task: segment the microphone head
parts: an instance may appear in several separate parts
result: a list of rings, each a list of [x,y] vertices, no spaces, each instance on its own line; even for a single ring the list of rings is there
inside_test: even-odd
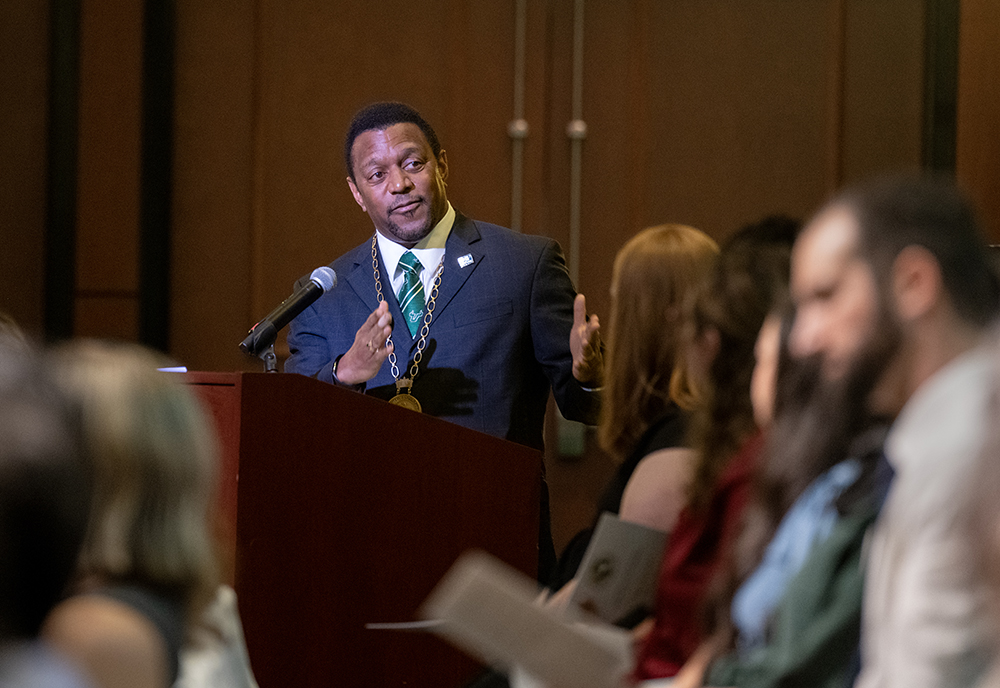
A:
[[[328,292],[336,286],[337,282],[337,275],[333,269],[327,266],[316,268],[310,275],[310,280],[316,283],[322,288],[324,293]]]

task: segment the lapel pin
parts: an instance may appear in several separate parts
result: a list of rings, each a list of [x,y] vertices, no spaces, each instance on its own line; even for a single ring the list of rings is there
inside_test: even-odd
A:
[[[470,265],[474,262],[474,258],[471,254],[467,254],[458,258],[457,261],[460,268],[464,268]]]

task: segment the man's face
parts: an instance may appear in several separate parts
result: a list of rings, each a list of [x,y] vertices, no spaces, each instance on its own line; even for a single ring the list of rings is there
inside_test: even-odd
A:
[[[371,130],[361,133],[353,142],[351,156],[355,180],[347,179],[356,202],[370,216],[379,234],[410,248],[424,238],[444,215],[447,209],[445,182],[447,175],[447,163],[444,150],[435,158],[426,137],[417,125],[410,123],[397,123],[383,130]]]
[[[791,291],[796,308],[796,314],[789,341],[790,352],[795,358],[815,357],[820,361],[823,378],[831,382],[841,381],[871,346],[886,315],[885,309],[881,308],[877,282],[869,265],[858,253],[858,228],[854,216],[847,209],[834,207],[824,212],[806,227],[794,248],[792,258]]]

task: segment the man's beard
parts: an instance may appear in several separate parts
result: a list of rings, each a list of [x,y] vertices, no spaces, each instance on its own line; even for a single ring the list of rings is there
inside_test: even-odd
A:
[[[852,456],[852,450],[868,448],[858,446],[856,439],[872,436],[871,431],[883,422],[870,403],[872,395],[900,350],[902,336],[899,322],[885,306],[880,304],[874,326],[840,378],[832,380],[825,379],[823,360],[818,356],[786,361],[780,371],[776,391],[774,420],[768,430],[768,443],[764,461],[756,479],[756,496],[745,517],[744,532],[736,543],[737,578],[742,581],[759,563],[764,547],[774,534],[778,524],[798,497],[817,477],[836,464]]]
[[[386,224],[386,228],[392,238],[404,243],[416,243],[420,241],[428,235],[433,227],[430,220],[416,227],[412,227],[405,229],[390,219]]]
[[[409,225],[405,228],[393,219],[392,212],[388,213],[385,222],[385,229],[389,233],[390,237],[405,243],[417,243],[429,234],[436,223],[433,218],[433,209],[429,203],[424,202],[427,209],[427,216],[424,222],[416,226]]]
[[[850,362],[845,373],[836,380],[825,379],[822,359],[818,356],[790,361],[782,374],[775,411],[775,420],[769,431],[769,466],[764,470],[791,487],[790,494],[796,494],[821,473],[849,456],[852,442],[869,428],[883,420],[871,403],[873,393],[900,350],[902,334],[900,324],[888,308],[881,304],[872,330]]]
[[[887,304],[880,300],[872,330],[855,355],[842,379],[835,383],[827,383],[836,387],[841,401],[863,411],[865,417],[878,414],[882,410],[873,407],[872,401],[877,388],[885,381],[889,370],[900,351],[902,343],[902,329],[901,324]],[[861,428],[854,427],[855,432]]]

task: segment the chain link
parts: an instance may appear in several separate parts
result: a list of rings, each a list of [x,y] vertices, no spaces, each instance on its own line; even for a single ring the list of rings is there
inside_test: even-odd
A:
[[[414,380],[418,372],[435,307],[443,272],[444,254],[437,268],[432,286],[430,298],[426,305],[426,312],[424,316],[416,351],[409,373],[410,380]],[[372,263],[378,303],[381,303],[384,299],[380,277],[380,273],[377,254],[377,236],[373,234],[372,245]],[[399,380],[399,371],[394,349],[388,356],[391,367],[391,372],[394,380]],[[392,343],[391,332],[386,341],[387,345]]]

